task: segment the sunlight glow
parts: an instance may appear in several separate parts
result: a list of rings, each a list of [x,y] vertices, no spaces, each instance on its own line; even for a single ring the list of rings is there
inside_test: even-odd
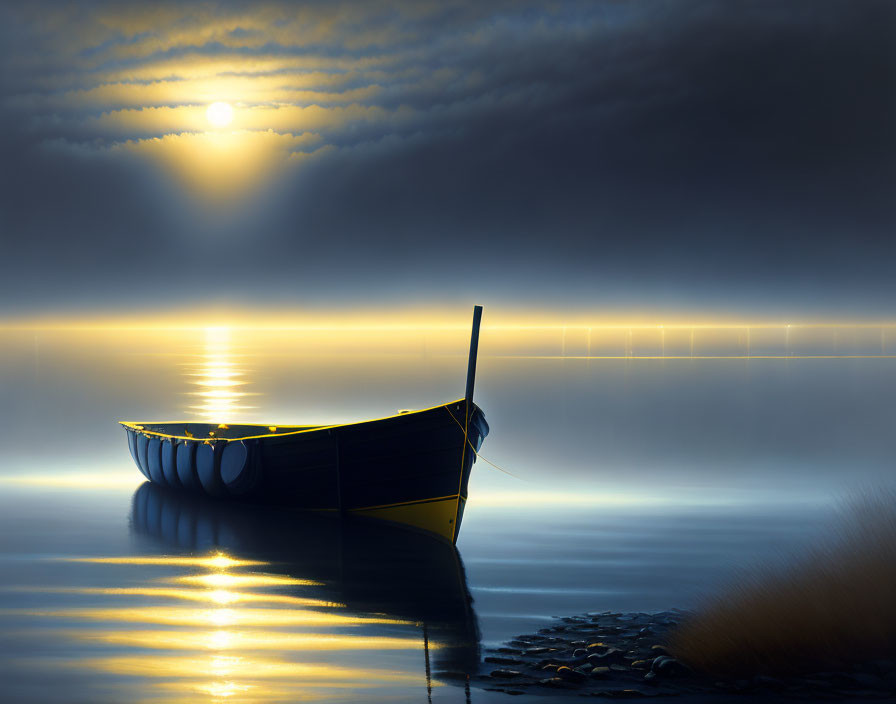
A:
[[[231,123],[233,119],[233,108],[229,103],[218,101],[208,106],[206,114],[208,120],[214,127],[223,127]]]
[[[215,129],[167,134],[161,138],[125,142],[109,148],[111,153],[127,157],[145,159],[158,167],[168,181],[174,178],[181,187],[175,191],[178,196],[185,196],[198,206],[206,208],[206,213],[219,216],[249,199],[291,164],[289,156],[294,148],[301,148],[304,136],[282,135],[268,131],[256,132],[220,127]]]

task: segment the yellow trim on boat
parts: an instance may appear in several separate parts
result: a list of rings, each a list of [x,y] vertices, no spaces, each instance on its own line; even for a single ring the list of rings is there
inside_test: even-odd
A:
[[[349,513],[406,525],[440,537],[452,543],[456,540],[457,505],[460,499],[456,496],[433,500],[424,500],[385,507],[365,509],[351,509]]]
[[[225,442],[274,437],[282,437],[323,430],[359,425],[426,412],[465,401],[465,399],[458,399],[427,408],[401,412],[385,417],[347,423],[318,426],[273,426],[258,424],[244,424],[261,428],[280,427],[297,427],[302,429],[280,433],[269,433],[231,438],[214,438]],[[130,422],[120,420],[119,424],[126,428],[142,434],[166,438],[182,440],[196,440],[192,436],[164,433],[156,431],[146,430],[145,426],[154,425],[183,424],[184,426],[191,425],[215,425],[211,423],[198,423],[194,421],[178,421]],[[236,425],[244,425],[239,423],[232,423]]]
[[[423,499],[380,505],[370,506],[352,509],[346,509],[349,511],[359,511],[372,510],[417,504],[458,498],[458,494],[444,496],[424,499]],[[465,499],[467,497],[461,497]]]

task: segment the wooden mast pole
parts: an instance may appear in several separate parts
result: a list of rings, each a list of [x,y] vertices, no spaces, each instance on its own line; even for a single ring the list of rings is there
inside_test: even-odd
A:
[[[466,414],[469,419],[471,411],[473,396],[478,349],[479,337],[479,333],[482,311],[482,306],[474,305],[473,314],[472,330],[466,384],[465,400],[466,404]]]
[[[478,349],[479,332],[482,310],[482,306],[475,305],[473,311],[473,321],[467,374],[465,398],[465,413],[463,429],[464,433],[456,509],[453,521],[453,531],[452,542],[456,543],[459,531],[459,525],[461,508],[462,490],[466,464],[467,447],[470,443],[468,439],[469,426],[472,416],[474,382]]]

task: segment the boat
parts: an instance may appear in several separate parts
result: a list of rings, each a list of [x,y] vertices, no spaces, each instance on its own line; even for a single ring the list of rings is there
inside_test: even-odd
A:
[[[157,422],[123,422],[131,455],[143,475],[154,484],[218,498],[312,510],[357,514],[389,521],[431,533],[455,544],[459,535],[472,467],[489,428],[481,409],[472,401],[482,307],[474,307],[465,397],[422,410],[402,411],[389,417],[335,425],[268,425],[179,421]]]

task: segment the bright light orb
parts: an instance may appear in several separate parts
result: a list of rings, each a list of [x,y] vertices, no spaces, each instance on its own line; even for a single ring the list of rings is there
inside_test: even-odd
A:
[[[225,102],[213,102],[208,107],[206,113],[208,121],[215,127],[223,127],[229,124],[233,118],[233,109],[231,105]]]

